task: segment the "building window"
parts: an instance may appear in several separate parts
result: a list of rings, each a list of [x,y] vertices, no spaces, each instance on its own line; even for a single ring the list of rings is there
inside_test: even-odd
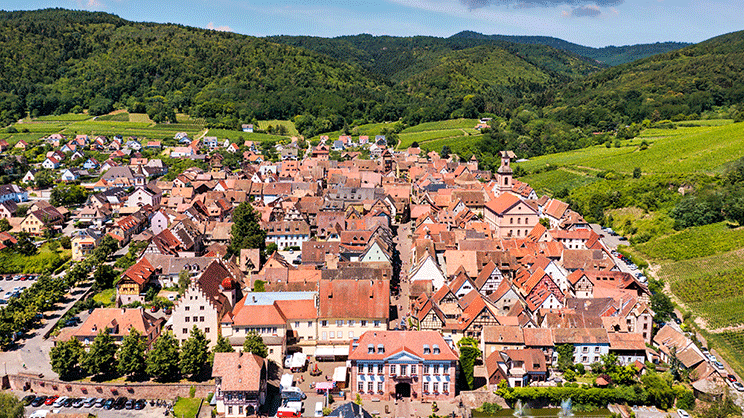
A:
[[[429,391],[429,384],[428,382],[424,382],[423,385],[423,391],[424,393],[428,393]]]
[[[438,393],[438,390],[439,386],[438,382],[433,382],[432,385],[433,391],[434,393]]]
[[[188,334],[187,328],[183,328],[182,331],[183,334]]]
[[[330,331],[330,339],[336,338],[335,337],[335,333],[334,331]]]
[[[407,365],[401,365],[400,368],[400,374],[403,376],[407,375]]]
[[[336,326],[339,327],[343,326],[344,322],[343,320],[336,320]]]
[[[374,382],[368,382],[368,392],[372,393],[373,391],[374,393]]]
[[[390,365],[390,374],[392,375],[396,375],[396,365],[392,364],[394,365]]]
[[[594,349],[595,353],[598,353],[600,351],[600,347],[595,347]]]
[[[364,382],[358,382],[358,392],[364,392]]]
[[[447,382],[443,382],[442,385],[442,389],[444,393],[448,393],[449,391],[449,384]]]
[[[383,382],[378,382],[377,386],[378,392],[382,393],[383,391]]]
[[[185,306],[185,311],[189,311],[190,309],[190,307],[189,306]]]
[[[190,317],[186,317],[184,318],[185,322],[189,322],[190,321]]]
[[[355,325],[355,321],[351,320],[348,321],[348,326],[350,326],[350,327]]]
[[[205,307],[204,306],[200,306],[200,310],[203,310],[201,311],[205,310]]]
[[[374,321],[374,327],[380,327],[380,321]]]
[[[367,321],[365,320],[361,320],[360,323],[361,326],[363,327],[367,326]]]
[[[348,334],[349,339],[353,339],[354,337],[354,333],[353,331],[349,331]]]
[[[364,366],[363,364],[358,364],[358,374],[363,374]]]
[[[312,326],[312,321],[308,321],[307,326],[309,328],[313,327]]]
[[[326,320],[322,320],[321,322],[321,326],[325,327],[327,326],[327,322]]]
[[[423,374],[429,374],[430,372],[430,366],[428,365],[424,365],[423,368]]]
[[[437,364],[433,366],[433,373],[434,375],[438,375],[439,373],[439,369],[440,371],[439,367],[441,367]]]
[[[200,316],[200,317],[199,321],[202,322],[204,322],[204,316]]]
[[[588,351],[588,347],[583,347],[582,350],[583,353],[587,353]]]
[[[411,365],[411,374],[414,375],[416,374],[417,370],[417,369],[416,365]]]
[[[210,328],[208,327],[206,327],[204,332],[207,333],[211,332],[210,331]]]

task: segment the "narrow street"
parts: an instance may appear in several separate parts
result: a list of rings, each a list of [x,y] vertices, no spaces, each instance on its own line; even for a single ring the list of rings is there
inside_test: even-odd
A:
[[[407,316],[410,312],[410,284],[408,281],[408,277],[411,267],[410,263],[411,255],[411,240],[410,236],[411,230],[411,222],[405,224],[401,224],[398,228],[398,233],[395,238],[396,248],[400,256],[401,261],[401,265],[399,283],[400,289],[398,295],[392,298],[391,304],[398,306],[398,318],[397,323],[391,325],[393,328],[400,323],[400,319],[405,319],[406,328],[408,325]]]

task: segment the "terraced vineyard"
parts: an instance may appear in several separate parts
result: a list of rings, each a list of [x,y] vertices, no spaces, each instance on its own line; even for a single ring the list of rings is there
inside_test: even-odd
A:
[[[714,329],[744,324],[744,273],[744,269],[737,269],[713,274],[703,274],[676,281],[671,284],[672,291],[683,301],[704,317],[710,328]]]
[[[715,349],[740,376],[744,375],[744,356],[741,355],[744,353],[744,331],[726,331],[718,334],[712,334],[704,333],[709,345]]]
[[[654,239],[646,243],[637,246],[638,250],[650,257],[659,260],[670,260],[677,261],[710,256],[723,253],[744,247],[744,227],[731,229],[726,222],[713,224],[699,227],[695,227],[664,237]]]
[[[551,195],[563,189],[573,189],[601,180],[594,175],[588,175],[579,171],[560,168],[559,169],[546,171],[522,177],[518,180],[528,183],[540,195],[546,194]]]
[[[744,156],[744,124],[728,124],[715,126],[681,127],[673,130],[653,129],[644,131],[639,138],[621,142],[622,146],[618,148],[608,148],[601,145],[582,150],[553,154],[532,159],[519,165],[530,171],[549,165],[587,167],[630,174],[638,166],[645,173],[692,173],[696,172],[715,173],[721,172],[727,163]],[[640,150],[643,140],[648,144],[648,149]]]

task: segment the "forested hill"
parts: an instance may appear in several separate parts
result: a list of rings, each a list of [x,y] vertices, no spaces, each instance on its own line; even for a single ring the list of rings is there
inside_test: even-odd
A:
[[[518,44],[543,45],[568,52],[597,61],[610,66],[618,65],[655,55],[680,49],[692,44],[681,42],[658,42],[650,44],[641,44],[621,46],[610,46],[599,48],[589,47],[569,42],[558,38],[541,36],[486,35],[470,31],[463,31],[448,38],[461,40],[465,39],[487,41],[504,41]]]
[[[596,125],[598,121],[619,122],[639,122],[645,119],[655,120],[664,119],[684,120],[697,118],[704,112],[711,112],[718,107],[731,108],[739,112],[744,111],[744,32],[739,31],[714,38],[679,50],[658,55],[608,69],[589,76],[579,82],[572,82],[558,91],[552,105],[545,109],[547,113],[576,126]]]
[[[53,9],[25,12],[0,12],[0,121],[3,125],[26,114],[66,113],[72,110],[90,109],[91,114],[103,114],[115,108],[127,107],[130,111],[146,111],[157,120],[167,120],[179,111],[232,127],[252,118],[287,118],[307,112],[325,116],[336,124],[341,117],[351,117],[355,111],[384,113],[381,103],[391,94],[389,85],[353,64],[347,64],[308,50],[274,43],[259,38],[169,24],[134,23],[108,14]],[[382,119],[385,114],[375,114]]]
[[[475,54],[466,51],[476,49],[480,51],[498,49],[511,55],[510,60],[524,60],[541,71],[550,73],[554,76],[569,78],[577,78],[598,70],[603,67],[591,60],[544,45],[528,45],[509,42],[466,38],[442,38],[427,36],[399,37],[362,34],[358,35],[329,38],[306,36],[275,36],[267,38],[275,42],[306,48],[343,61],[355,63],[374,73],[396,82],[403,82],[458,56]]]
[[[547,89],[597,70],[597,66],[573,55],[547,47],[506,44],[472,47],[465,41],[447,41],[440,38],[359,38],[355,48],[345,55],[336,52],[346,48],[330,41],[328,50],[282,44],[278,38],[266,39],[168,24],[130,22],[109,14],[55,9],[0,13],[0,121],[4,125],[27,114],[35,115],[87,110],[94,115],[106,113],[115,108],[126,108],[133,112],[147,112],[155,121],[172,120],[179,111],[207,120],[208,125],[233,128],[253,119],[288,119],[303,114],[313,116],[314,131],[333,131],[356,121],[394,121],[402,119],[407,123],[466,116],[475,117],[484,112],[502,112]],[[459,71],[457,78],[444,73],[455,65]],[[441,44],[464,44],[452,55],[454,48]],[[381,63],[375,66],[363,65],[370,58]],[[418,76],[425,73],[434,76],[430,80]],[[497,64],[498,71],[484,67]],[[359,59],[349,58],[359,51]]]

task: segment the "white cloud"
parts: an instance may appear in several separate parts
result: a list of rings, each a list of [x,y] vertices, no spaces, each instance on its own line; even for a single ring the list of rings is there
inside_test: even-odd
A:
[[[222,26],[215,26],[214,22],[209,22],[206,27],[207,29],[224,32],[233,32],[233,29],[229,26],[226,25]],[[92,0],[90,1],[94,1],[96,0]]]

